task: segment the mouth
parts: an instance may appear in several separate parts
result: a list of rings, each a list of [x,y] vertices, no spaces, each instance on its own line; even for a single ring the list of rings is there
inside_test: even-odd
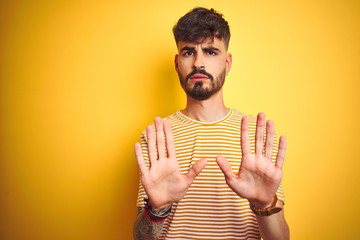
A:
[[[191,79],[191,80],[195,82],[208,80],[209,78],[209,77],[203,74],[195,74],[189,78]]]

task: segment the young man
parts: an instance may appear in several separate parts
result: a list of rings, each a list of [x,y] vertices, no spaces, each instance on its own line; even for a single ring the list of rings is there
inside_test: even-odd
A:
[[[135,152],[141,175],[141,180],[138,199],[138,214],[134,227],[134,239],[261,239],[289,239],[289,229],[284,217],[284,197],[281,185],[282,173],[286,144],[286,139],[282,136],[277,142],[273,121],[265,121],[265,116],[262,112],[255,118],[224,106],[222,88],[225,78],[231,67],[232,57],[227,51],[230,35],[228,24],[221,15],[212,9],[195,8],[180,19],[173,29],[179,53],[175,56],[175,66],[182,86],[187,95],[187,103],[186,108],[164,119],[155,118],[154,127],[150,125],[142,135],[141,144],[135,143]]]

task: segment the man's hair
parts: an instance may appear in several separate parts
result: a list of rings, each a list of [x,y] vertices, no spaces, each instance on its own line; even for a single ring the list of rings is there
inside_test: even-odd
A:
[[[177,45],[179,41],[199,43],[203,41],[208,38],[214,40],[214,37],[224,41],[225,47],[227,49],[229,44],[230,36],[230,31],[228,23],[223,17],[223,15],[213,9],[208,9],[199,7],[193,9],[178,20],[177,24],[173,28],[174,37]]]

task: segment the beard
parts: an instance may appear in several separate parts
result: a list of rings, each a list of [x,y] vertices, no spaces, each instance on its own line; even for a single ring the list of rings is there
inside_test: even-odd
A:
[[[182,87],[187,95],[194,99],[199,100],[206,100],[208,99],[219,91],[222,87],[225,81],[226,70],[224,67],[224,70],[215,78],[204,70],[200,69],[196,69],[186,76],[185,79],[179,72],[178,74],[180,81]],[[204,82],[195,82],[192,87],[190,83],[189,85],[189,78],[196,74],[201,74],[205,75],[210,79],[210,83],[209,86],[204,86]]]

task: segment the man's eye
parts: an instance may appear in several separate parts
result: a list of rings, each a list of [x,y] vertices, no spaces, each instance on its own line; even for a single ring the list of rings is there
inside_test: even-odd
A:
[[[212,51],[208,51],[208,54],[212,56],[216,55],[216,53]]]
[[[190,51],[186,52],[183,54],[186,56],[192,56],[194,53]]]

